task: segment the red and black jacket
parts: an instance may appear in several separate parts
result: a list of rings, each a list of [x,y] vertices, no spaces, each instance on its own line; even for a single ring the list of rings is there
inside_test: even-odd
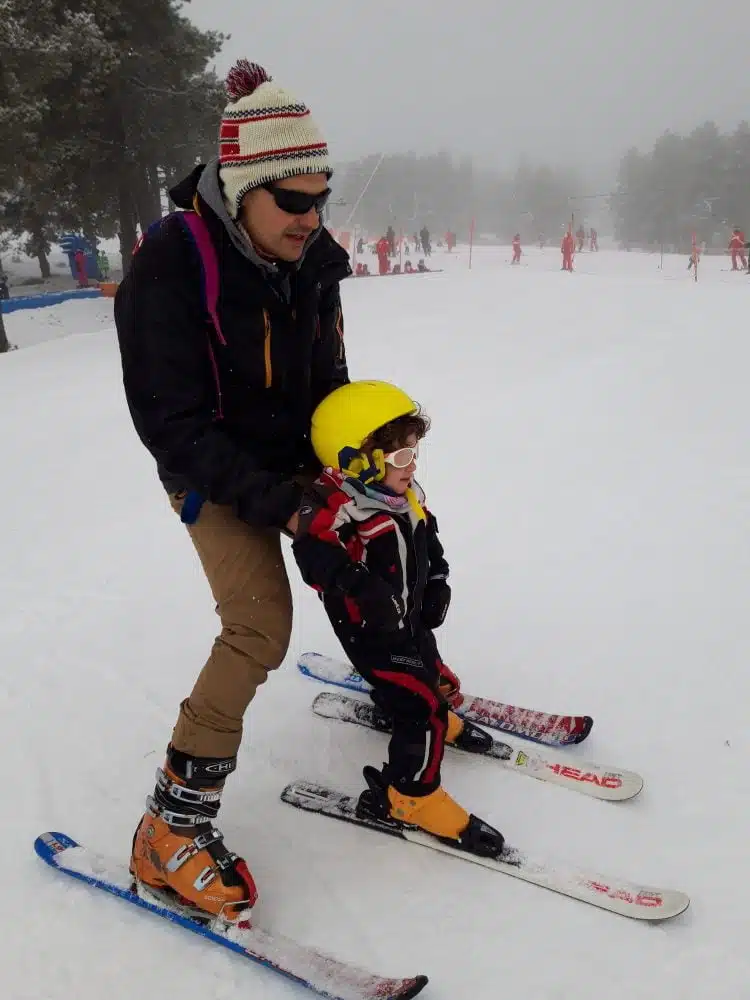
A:
[[[344,581],[350,577],[351,566],[358,564],[365,567],[368,574],[380,577],[391,586],[402,615],[402,637],[416,636],[422,627],[420,617],[425,584],[431,579],[448,579],[449,567],[439,538],[436,518],[424,507],[424,494],[416,485],[410,499],[366,491],[357,481],[328,468],[304,494],[299,515],[299,527],[293,545],[293,551],[304,581],[321,593],[328,613],[338,632],[344,632],[354,639],[364,635],[361,615],[355,598],[347,595]]]

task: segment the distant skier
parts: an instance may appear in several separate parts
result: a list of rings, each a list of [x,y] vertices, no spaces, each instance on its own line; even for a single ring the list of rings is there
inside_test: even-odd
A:
[[[426,256],[431,256],[431,243],[429,229],[425,226],[420,231],[420,240],[423,251]]]
[[[586,236],[584,227],[580,226],[576,233],[577,243],[577,250],[582,253],[583,250]]]
[[[513,238],[512,245],[513,256],[511,262],[512,265],[520,264],[522,251],[520,234],[517,233]]]
[[[305,493],[292,550],[305,582],[317,590],[337,636],[354,667],[373,685],[372,701],[392,728],[388,759],[382,770],[366,765],[363,774],[368,787],[359,798],[358,813],[379,819],[394,820],[417,827],[481,856],[496,856],[503,846],[503,835],[459,805],[441,786],[441,766],[446,742],[480,754],[488,751],[493,741],[481,728],[456,716],[450,706],[460,693],[459,679],[442,660],[432,632],[444,622],[450,603],[449,569],[438,535],[436,519],[425,506],[425,496],[414,479],[419,443],[430,427],[427,418],[403,391],[389,383],[366,381],[346,384],[326,398],[313,415],[311,438],[324,472]]]
[[[108,281],[110,276],[110,263],[109,258],[106,252],[102,250],[97,253],[97,260],[100,276],[103,281]]]
[[[742,270],[747,269],[747,259],[745,253],[745,233],[737,227],[735,227],[729,243],[729,250],[731,254],[732,267],[732,271],[736,271],[740,270],[739,264]]]
[[[561,270],[573,272],[573,260],[575,249],[575,241],[572,233],[569,229],[565,234],[561,242],[562,262]]]
[[[599,249],[598,244],[598,234],[596,229],[592,227],[590,231],[590,250],[593,252],[598,252]]]
[[[379,272],[381,276],[388,274],[390,270],[390,263],[389,259],[390,249],[390,243],[387,234],[379,240],[376,246],[376,252],[378,260]]]
[[[390,224],[386,232],[386,237],[388,244],[388,252],[391,257],[395,256],[396,252],[396,238],[395,231]]]
[[[87,288],[89,284],[86,261],[86,256],[83,250],[79,248],[74,254],[74,263],[78,288]]]

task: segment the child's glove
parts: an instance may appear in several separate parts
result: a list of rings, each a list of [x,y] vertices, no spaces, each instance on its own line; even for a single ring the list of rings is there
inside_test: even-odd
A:
[[[435,579],[427,581],[422,600],[421,619],[426,628],[433,630],[437,628],[444,622],[451,600],[451,588],[444,579]]]
[[[339,589],[356,603],[366,627],[389,632],[398,630],[402,624],[402,611],[397,597],[391,586],[382,578],[371,573],[360,563],[346,569],[337,582]]]
[[[463,700],[463,697],[460,691],[460,680],[447,665],[440,661],[438,665],[440,673],[439,682],[439,691],[452,708],[459,707]]]

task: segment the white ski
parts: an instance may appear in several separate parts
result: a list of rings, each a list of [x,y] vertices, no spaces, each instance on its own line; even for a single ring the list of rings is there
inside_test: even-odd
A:
[[[643,885],[589,871],[584,871],[559,863],[550,863],[533,859],[523,852],[506,844],[499,858],[484,858],[453,847],[421,830],[398,823],[359,817],[356,812],[357,798],[313,782],[298,780],[287,786],[281,794],[282,800],[295,807],[390,835],[525,881],[620,915],[642,920],[661,921],[675,917],[685,911],[691,902],[684,892]]]
[[[623,801],[634,797],[643,789],[643,778],[634,772],[579,760],[573,761],[562,753],[543,747],[520,746],[509,740],[505,741],[493,740],[492,750],[485,754],[471,754],[473,757],[488,757],[505,769],[573,790],[589,796],[610,801]],[[353,723],[382,732],[390,732],[390,727],[370,702],[336,693],[323,692],[313,700],[313,712],[322,717]],[[448,746],[447,748],[467,756],[467,752]]]

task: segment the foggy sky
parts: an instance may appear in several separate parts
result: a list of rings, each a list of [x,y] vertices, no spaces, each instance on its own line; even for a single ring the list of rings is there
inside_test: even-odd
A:
[[[374,152],[447,150],[472,154],[476,162],[513,167],[522,155],[556,164],[590,165],[594,176],[615,163],[629,145],[650,146],[663,129],[689,130],[711,117],[725,129],[750,116],[750,4],[743,0],[446,0],[195,0],[183,9],[201,28],[214,28],[232,34],[215,66],[221,76],[235,59],[243,56],[263,64],[275,79],[307,102],[324,131],[335,160],[343,161]]]

